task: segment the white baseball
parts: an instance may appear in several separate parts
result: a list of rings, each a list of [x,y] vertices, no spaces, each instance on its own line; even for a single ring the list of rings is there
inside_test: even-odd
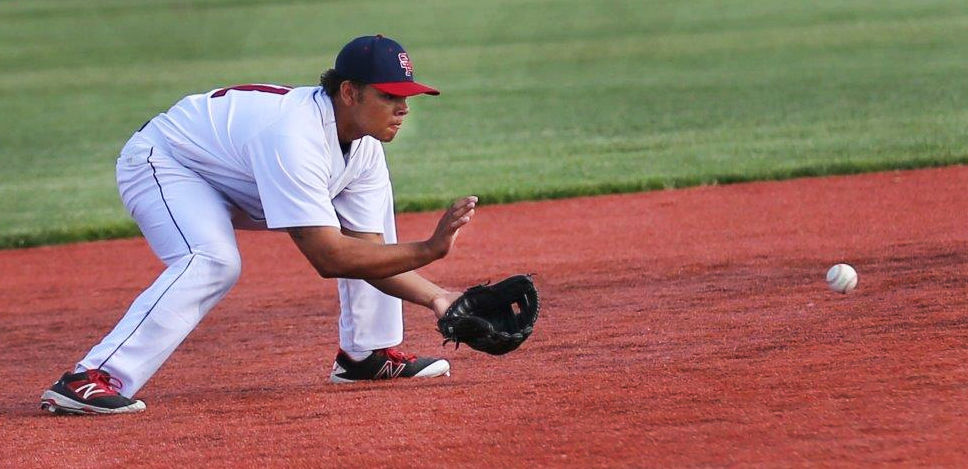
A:
[[[843,293],[847,293],[856,288],[858,281],[858,276],[854,268],[847,264],[836,264],[829,269],[826,276],[826,281],[829,288],[836,292]]]

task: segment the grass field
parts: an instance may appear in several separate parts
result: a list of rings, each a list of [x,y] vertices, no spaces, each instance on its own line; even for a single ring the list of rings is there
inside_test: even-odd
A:
[[[186,94],[246,81],[313,85],[344,42],[358,35],[382,32],[403,42],[415,61],[417,78],[442,89],[440,98],[415,97],[407,125],[388,151],[400,210],[436,209],[446,200],[469,191],[490,202],[824,174],[968,163],[968,86],[964,44],[968,43],[968,4],[961,1],[645,1],[526,0],[331,1],[34,0],[0,3],[0,214],[0,246],[8,247],[135,234],[113,187],[114,157],[125,140],[142,122]]]

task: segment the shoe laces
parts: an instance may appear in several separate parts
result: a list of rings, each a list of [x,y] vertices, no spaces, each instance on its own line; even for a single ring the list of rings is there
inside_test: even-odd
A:
[[[399,351],[394,348],[388,348],[383,350],[386,356],[392,361],[398,363],[409,362],[413,362],[417,359],[415,355],[407,354]]]
[[[116,394],[120,391],[124,384],[119,379],[112,376],[108,373],[101,370],[88,370],[87,376],[90,381],[96,383],[110,392]]]

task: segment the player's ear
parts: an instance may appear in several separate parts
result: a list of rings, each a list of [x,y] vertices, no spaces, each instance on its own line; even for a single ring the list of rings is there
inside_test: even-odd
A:
[[[350,105],[354,104],[357,100],[356,92],[356,88],[351,81],[345,80],[340,83],[339,93],[339,97],[342,104],[346,105]]]

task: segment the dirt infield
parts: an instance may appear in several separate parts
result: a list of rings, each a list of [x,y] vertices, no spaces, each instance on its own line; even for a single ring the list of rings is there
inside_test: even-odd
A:
[[[118,463],[143,467],[225,466],[310,467],[557,467],[888,464],[895,465],[962,465],[968,458],[968,207],[968,167],[762,183],[486,207],[463,233],[452,256],[422,271],[427,277],[456,288],[518,272],[535,272],[544,313],[530,342],[505,357],[490,357],[465,349],[442,348],[429,311],[406,309],[406,351],[444,356],[452,361],[452,378],[374,384],[330,385],[326,379],[336,350],[337,301],[334,281],[318,279],[284,234],[241,233],[244,273],[235,290],[211,313],[139,395],[149,405],[146,414],[116,417],[54,417],[38,411],[39,394],[112,327],[129,302],[161,269],[141,239],[0,252],[0,373],[6,380],[0,392],[0,466],[69,466]],[[858,289],[847,296],[828,291],[822,281],[827,268],[838,261],[853,264],[861,275]],[[401,240],[428,236],[437,214],[409,214],[399,217]]]

